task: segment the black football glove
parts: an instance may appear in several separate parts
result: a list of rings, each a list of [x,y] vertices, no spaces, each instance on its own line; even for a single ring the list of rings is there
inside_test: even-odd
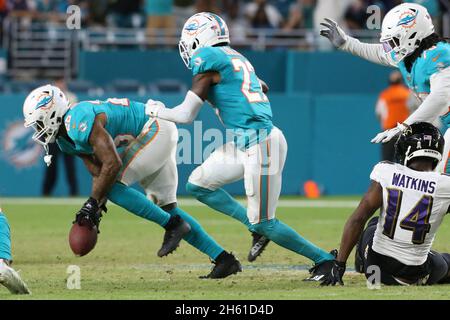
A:
[[[105,205],[106,201],[103,202],[99,205],[98,201],[94,198],[90,197],[84,204],[83,206],[76,215],[74,223],[78,223],[80,225],[88,224],[93,227],[96,226],[98,233],[100,233],[99,229],[99,225],[102,217],[102,211],[108,212]]]
[[[330,265],[330,270],[326,272],[321,284],[323,286],[327,286],[331,285],[334,286],[338,283],[341,285],[345,285],[342,279],[346,269],[346,264],[343,262],[341,262],[334,260],[332,265]]]

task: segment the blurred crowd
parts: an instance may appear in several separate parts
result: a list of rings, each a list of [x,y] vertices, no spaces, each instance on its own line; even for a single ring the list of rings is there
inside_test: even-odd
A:
[[[449,11],[450,0],[292,0],[98,0],[94,1],[80,0],[0,0],[0,18],[10,15],[23,16],[50,21],[64,18],[69,5],[78,5],[81,9],[83,26],[99,26],[129,28],[140,28],[145,27],[149,30],[173,29],[180,27],[186,18],[196,12],[207,11],[223,15],[233,33],[238,35],[245,32],[245,28],[259,28],[284,30],[307,29],[317,28],[324,17],[330,17],[344,24],[347,29],[366,29],[367,7],[371,5],[378,5],[384,13],[401,2],[413,2],[425,5],[439,26],[441,15]]]

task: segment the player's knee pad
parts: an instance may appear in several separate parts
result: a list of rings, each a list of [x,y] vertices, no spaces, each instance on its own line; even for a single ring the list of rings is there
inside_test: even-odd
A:
[[[450,282],[450,254],[448,253],[443,253],[442,256],[443,260],[447,263],[447,275],[443,278],[445,279],[441,279],[440,283],[447,284],[449,284]]]
[[[449,273],[450,271],[450,254],[448,253],[443,253],[441,254],[443,258],[447,264]]]
[[[430,263],[430,274],[427,283],[429,285],[435,284],[446,278],[449,270],[449,260],[448,262],[449,256],[445,257],[446,254],[442,254],[432,250],[429,255]]]
[[[213,192],[213,191],[199,186],[195,184],[188,182],[186,185],[186,191],[191,195],[198,199],[199,198]]]
[[[449,266],[450,266],[450,253],[443,253],[441,254],[442,256]]]

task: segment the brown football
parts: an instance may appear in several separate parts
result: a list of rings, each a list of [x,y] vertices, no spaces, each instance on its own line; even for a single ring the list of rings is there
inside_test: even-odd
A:
[[[89,253],[95,246],[97,242],[97,238],[98,234],[96,225],[92,226],[90,223],[86,222],[81,225],[74,223],[71,228],[69,235],[69,243],[70,247],[75,255],[79,256],[83,256]]]

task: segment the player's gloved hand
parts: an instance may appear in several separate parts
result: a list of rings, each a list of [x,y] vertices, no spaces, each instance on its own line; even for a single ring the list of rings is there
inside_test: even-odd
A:
[[[160,110],[165,108],[165,104],[160,101],[157,101],[150,99],[146,102],[146,107],[145,112],[146,114],[152,117],[157,117]]]
[[[342,29],[336,22],[331,19],[325,18],[326,23],[325,21],[319,24],[326,28],[327,29],[324,29],[320,30],[320,35],[327,38],[332,43],[334,47],[339,48],[343,45],[344,45],[347,40],[348,36],[346,34]]]
[[[100,233],[99,229],[99,225],[102,217],[102,211],[107,211],[105,204],[106,204],[106,200],[99,205],[96,199],[90,197],[84,204],[82,208],[78,212],[73,223],[77,223],[80,225],[87,223],[92,226],[96,226],[99,234]]]
[[[380,143],[380,142],[384,143],[388,142],[397,135],[401,133],[408,128],[403,124],[398,123],[396,127],[377,134],[371,141],[373,143]]]
[[[330,270],[326,273],[322,281],[321,286],[327,286],[331,285],[334,286],[338,283],[341,285],[345,285],[342,279],[346,269],[346,265],[344,262],[340,262],[336,260],[334,260]]]

